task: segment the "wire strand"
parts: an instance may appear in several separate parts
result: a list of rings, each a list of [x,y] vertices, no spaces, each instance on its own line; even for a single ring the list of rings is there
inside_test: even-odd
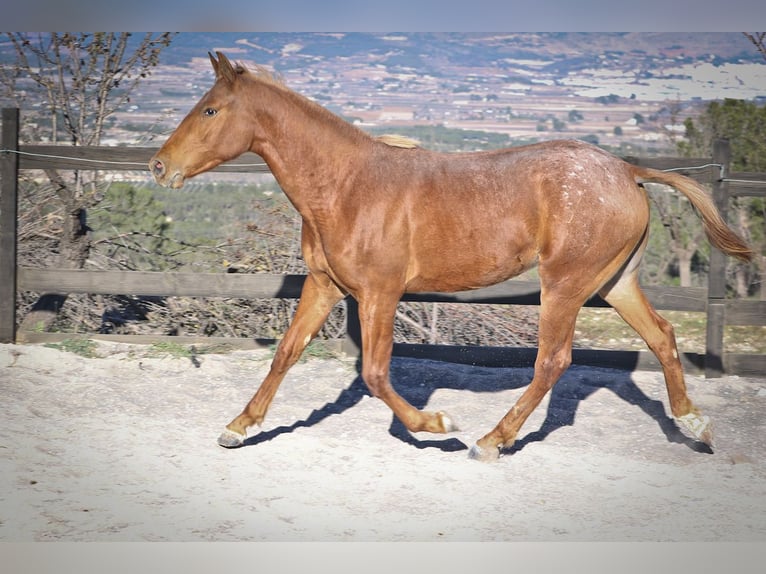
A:
[[[723,164],[715,163],[709,163],[704,165],[696,166],[688,166],[673,168],[669,168],[662,170],[667,172],[674,171],[678,171],[699,170],[706,169],[710,167],[717,167],[721,170],[723,170],[725,166]]]
[[[143,169],[148,169],[147,164],[140,162],[121,161],[105,160],[91,159],[60,155],[34,153],[8,149],[0,149],[0,153],[11,153],[19,155],[51,159],[61,159],[71,161],[77,161],[110,165],[135,166],[139,166]],[[268,165],[264,162],[258,163],[237,164],[236,167],[263,167]]]
[[[755,185],[766,186],[766,181],[760,180],[750,180],[738,179],[724,178],[720,181],[730,183],[735,183],[751,185]]]
[[[100,160],[74,157],[69,156],[35,153],[16,150],[2,149],[0,152],[5,153],[12,153],[25,156],[52,159],[62,159],[72,161],[79,161],[93,163],[98,163],[110,165],[130,165],[146,167],[144,163],[138,162],[117,161],[107,160]]]
[[[60,155],[35,153],[8,149],[0,149],[0,153],[11,153],[20,155],[50,159],[61,159],[71,161],[78,161],[108,165],[136,166],[142,169],[148,169],[145,163],[137,162],[91,159]],[[712,167],[717,167],[723,171],[724,165],[717,163],[709,163],[697,166],[688,166],[673,168],[669,168],[662,170],[666,172],[677,171],[700,170]],[[758,185],[766,185],[766,181],[723,178],[720,179],[723,182]],[[236,167],[268,167],[264,161],[259,163],[254,163],[236,164]]]

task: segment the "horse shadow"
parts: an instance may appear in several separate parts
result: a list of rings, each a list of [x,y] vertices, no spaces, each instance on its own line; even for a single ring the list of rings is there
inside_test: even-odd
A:
[[[695,452],[712,453],[708,446],[684,435],[668,415],[662,402],[648,397],[633,381],[630,371],[614,369],[573,365],[562,376],[551,391],[545,418],[539,428],[520,435],[511,447],[503,450],[503,454],[513,454],[537,442],[542,442],[553,433],[564,427],[573,425],[579,405],[599,389],[610,390],[629,405],[638,407],[657,424],[669,442],[684,444]],[[424,409],[435,392],[441,389],[459,390],[468,393],[489,394],[524,388],[531,382],[534,370],[530,367],[485,367],[425,359],[394,356],[391,362],[391,382],[399,394],[417,409]],[[290,425],[267,430],[246,439],[243,446],[253,446],[305,427],[310,427],[352,408],[370,393],[361,376],[361,363],[357,360],[357,376],[335,399],[313,411],[309,416]],[[392,436],[417,449],[435,448],[448,453],[466,450],[470,447],[454,436],[428,438],[412,435],[396,417],[392,416],[389,432]]]

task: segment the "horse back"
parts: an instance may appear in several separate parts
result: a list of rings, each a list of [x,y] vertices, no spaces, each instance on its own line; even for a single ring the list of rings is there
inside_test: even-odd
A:
[[[647,199],[632,178],[625,162],[584,142],[563,140],[486,152],[444,154],[421,149],[399,149],[381,144],[361,174],[346,180],[349,184],[336,206],[339,217],[333,231],[341,233],[334,251],[343,255],[334,259],[351,274],[361,265],[372,263],[380,272],[380,279],[395,277],[405,291],[457,291],[492,285],[521,273],[547,258],[578,258],[592,250],[594,233],[602,236],[605,245],[637,241],[648,221]]]

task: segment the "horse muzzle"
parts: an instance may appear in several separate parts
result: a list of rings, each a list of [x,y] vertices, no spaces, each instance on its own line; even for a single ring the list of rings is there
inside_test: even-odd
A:
[[[176,189],[178,189],[182,187],[184,183],[184,177],[180,171],[176,170],[169,170],[164,162],[155,156],[149,163],[149,168],[156,182],[161,186]]]

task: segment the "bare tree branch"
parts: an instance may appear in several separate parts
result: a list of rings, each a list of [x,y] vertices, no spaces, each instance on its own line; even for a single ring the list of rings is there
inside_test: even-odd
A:
[[[76,33],[34,33],[6,32],[6,36],[15,50],[16,62],[11,66],[4,66],[0,75],[0,96],[11,99],[17,106],[24,108],[22,137],[37,142],[47,139],[54,143],[66,138],[72,145],[100,145],[107,118],[128,100],[130,91],[158,65],[160,52],[171,43],[173,33],[148,33],[136,42],[130,42],[131,34],[126,32]],[[92,248],[87,219],[88,210],[100,200],[101,175],[97,172],[64,171],[44,170],[61,205],[62,222],[58,248],[60,266],[68,268],[83,268]],[[48,313],[44,321],[37,316],[23,322],[53,324]],[[36,105],[24,107],[30,101]]]
[[[752,32],[754,33],[742,32],[754,45],[759,52],[764,58],[766,61],[766,32]]]

